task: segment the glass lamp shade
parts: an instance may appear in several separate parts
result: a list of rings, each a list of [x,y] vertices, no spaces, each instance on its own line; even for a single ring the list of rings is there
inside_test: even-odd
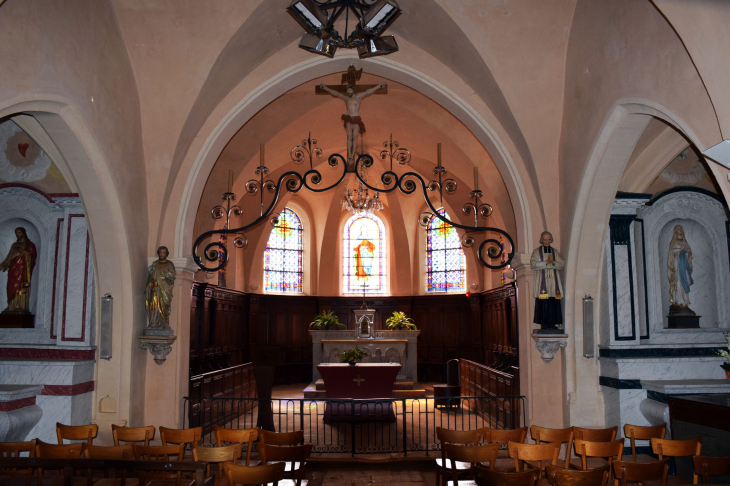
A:
[[[327,27],[329,20],[325,12],[315,3],[311,0],[294,0],[286,10],[308,33],[313,34],[318,33]]]
[[[329,42],[330,38],[321,38],[317,35],[305,33],[299,43],[299,47],[312,53],[319,54],[331,58],[333,57],[337,48],[336,44]]]
[[[358,35],[376,36],[380,36],[392,23],[400,14],[401,10],[398,6],[395,0],[379,0],[373,4],[361,18],[358,27]]]
[[[366,38],[363,45],[358,46],[358,54],[360,58],[366,58],[389,54],[398,51],[398,46],[394,36],[390,35],[391,36],[385,36],[369,38]]]

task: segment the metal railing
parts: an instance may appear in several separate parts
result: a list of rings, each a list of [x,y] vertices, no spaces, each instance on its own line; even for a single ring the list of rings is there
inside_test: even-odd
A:
[[[485,427],[501,429],[520,428],[524,407],[524,396],[490,397],[422,398],[418,399],[404,398],[366,400],[336,399],[230,399],[224,398],[184,399],[186,427],[203,426],[203,443],[214,444],[213,425],[233,429],[245,429],[259,427],[267,422],[277,432],[304,431],[304,441],[313,445],[315,453],[373,454],[379,453],[426,454],[440,449],[440,444],[436,439],[436,427],[442,427],[457,430],[473,430]]]

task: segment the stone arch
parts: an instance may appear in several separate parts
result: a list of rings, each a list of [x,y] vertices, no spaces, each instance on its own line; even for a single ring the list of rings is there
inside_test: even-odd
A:
[[[613,201],[625,168],[637,142],[652,117],[659,118],[673,126],[700,149],[704,150],[702,143],[688,125],[678,116],[659,104],[649,100],[639,99],[624,99],[617,101],[605,120],[591,152],[580,185],[570,232],[566,263],[565,286],[566,299],[565,312],[566,331],[570,336],[566,353],[566,385],[570,410],[565,410],[571,422],[602,425],[603,405],[599,392],[597,360],[582,357],[577,351],[583,344],[582,297],[586,294],[594,296],[594,335],[598,336],[598,326],[601,303],[600,285],[603,267],[601,263],[605,257],[605,241]]]
[[[223,116],[206,138],[195,158],[190,171],[179,174],[177,184],[182,188],[180,202],[173,230],[175,235],[174,256],[181,257],[191,254],[191,243],[195,237],[192,233],[197,209],[207,177],[228,140],[252,117],[266,105],[292,88],[313,79],[344,70],[355,60],[352,54],[333,60],[309,59],[283,70],[277,75],[260,84]],[[532,238],[532,220],[537,209],[531,210],[529,201],[534,199],[534,189],[503,141],[485,119],[470,105],[450,90],[421,72],[399,62],[377,59],[357,60],[358,64],[372,74],[396,81],[422,93],[438,103],[467,126],[490,154],[502,174],[514,208],[517,227],[516,243],[524,252]]]
[[[144,323],[144,306],[135,294],[130,243],[124,235],[128,235],[123,215],[123,206],[110,171],[108,162],[81,114],[71,102],[55,96],[34,94],[21,99],[0,101],[0,116],[29,115],[35,119],[58,151],[54,161],[63,175],[69,177],[71,187],[77,187],[88,223],[91,252],[94,262],[96,288],[95,295],[111,294],[118,301],[113,310],[113,356],[111,360],[96,362],[94,397],[92,403],[97,403],[98,397],[110,396],[117,397],[117,412],[97,416],[95,406],[92,407],[92,417],[108,435],[110,423],[130,422],[134,425],[141,424],[144,406],[144,380],[146,357],[135,345],[136,335],[134,323]]]

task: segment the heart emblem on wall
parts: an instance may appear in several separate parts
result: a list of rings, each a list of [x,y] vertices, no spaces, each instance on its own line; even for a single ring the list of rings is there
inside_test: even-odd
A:
[[[29,144],[27,143],[22,143],[18,144],[18,149],[21,155],[22,155],[25,159],[27,150],[29,148]]]

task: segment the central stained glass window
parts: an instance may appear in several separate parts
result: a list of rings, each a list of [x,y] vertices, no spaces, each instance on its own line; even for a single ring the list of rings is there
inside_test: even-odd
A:
[[[301,221],[297,214],[289,208],[285,208],[280,214],[277,225],[273,228],[269,237],[264,256],[264,292],[303,293],[303,240],[302,236],[303,230]]]
[[[433,215],[427,229],[427,292],[466,292],[466,269],[465,256],[461,244],[461,240],[455,228]],[[442,207],[438,212],[446,218],[451,219]]]
[[[386,235],[385,228],[382,222],[377,216],[367,214],[365,215],[354,215],[345,223],[343,239],[343,293],[348,294],[382,294],[386,293]]]

